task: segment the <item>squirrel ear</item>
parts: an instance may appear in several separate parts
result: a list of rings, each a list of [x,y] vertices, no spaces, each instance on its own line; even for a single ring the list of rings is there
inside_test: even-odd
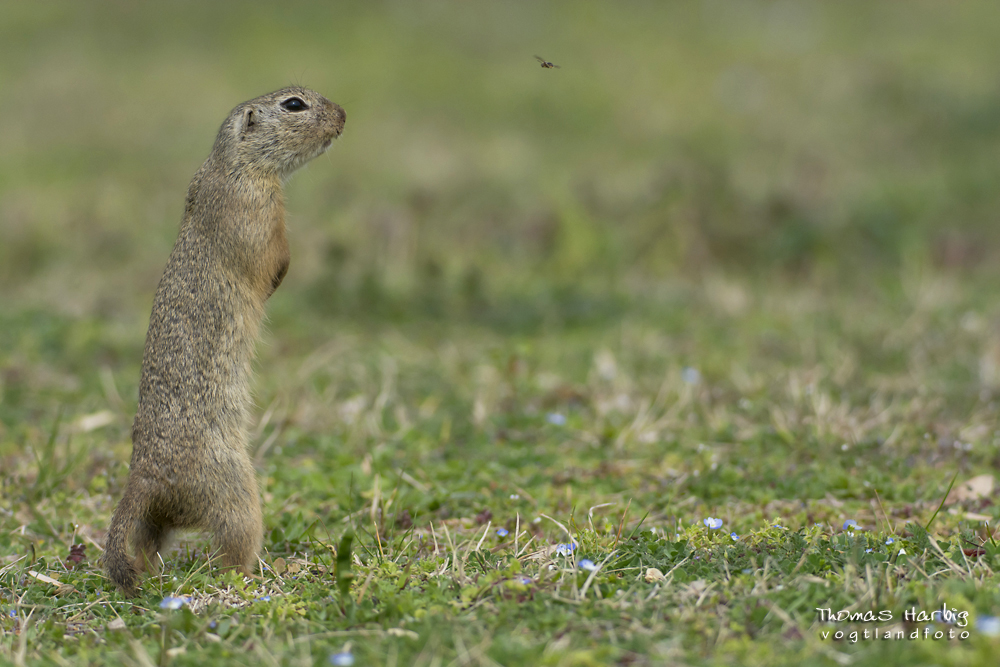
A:
[[[253,130],[256,123],[255,115],[255,111],[253,108],[249,108],[246,112],[244,116],[243,122],[243,126],[241,134],[245,134]]]

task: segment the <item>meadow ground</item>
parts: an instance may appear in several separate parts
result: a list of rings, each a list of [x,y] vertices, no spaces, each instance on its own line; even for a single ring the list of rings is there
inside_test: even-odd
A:
[[[992,664],[997,639],[987,621],[1000,610],[999,551],[985,536],[982,518],[997,518],[989,489],[963,490],[932,519],[956,472],[960,483],[997,468],[997,402],[977,381],[980,364],[1000,370],[979,289],[946,280],[922,278],[903,295],[838,298],[814,289],[752,290],[720,280],[675,289],[645,315],[531,333],[498,333],[480,324],[361,326],[344,320],[331,336],[326,320],[305,324],[297,311],[278,308],[261,364],[261,410],[253,446],[262,471],[268,526],[262,578],[251,582],[208,571],[204,540],[186,539],[134,602],[111,591],[95,565],[102,533],[125,478],[130,407],[121,397],[134,394],[137,358],[76,373],[117,350],[116,334],[95,322],[34,317],[4,322],[5,344],[23,356],[4,372],[8,411],[19,408],[23,418],[5,428],[5,440],[19,446],[4,457],[4,641],[7,660],[93,664],[112,658],[127,662],[311,664],[348,650],[359,664],[908,664]],[[927,625],[903,623],[905,610],[936,610],[942,603],[967,614],[968,640],[835,641],[822,633],[873,630],[910,633]],[[891,611],[888,623],[822,623],[816,608]],[[170,597],[187,600],[179,610],[161,609]],[[74,562],[73,544],[84,545],[81,562]]]
[[[1000,188],[1000,111],[998,18],[991,4],[853,3],[525,4],[351,4],[331,10],[302,1],[244,9],[232,2],[150,4],[5,3],[0,14],[0,152],[0,662],[13,664],[518,665],[790,665],[995,664],[1000,638],[1000,551],[989,528],[1000,518],[993,477],[1000,462]],[[153,291],[177,230],[186,185],[232,105],[290,81],[308,84],[346,107],[347,131],[330,152],[288,183],[292,271],[269,303],[269,330],[260,351],[251,449],[263,483],[266,530],[260,573],[248,580],[213,569],[204,536],[183,534],[134,601],[112,590],[96,565],[107,524],[126,478],[143,340]],[[828,620],[821,609],[863,616]],[[562,66],[541,70],[535,52]]]

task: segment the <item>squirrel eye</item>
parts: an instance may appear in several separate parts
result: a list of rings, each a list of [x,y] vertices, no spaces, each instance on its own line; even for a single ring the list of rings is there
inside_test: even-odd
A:
[[[304,101],[297,97],[291,97],[281,102],[279,106],[289,111],[297,112],[306,110],[308,107]]]

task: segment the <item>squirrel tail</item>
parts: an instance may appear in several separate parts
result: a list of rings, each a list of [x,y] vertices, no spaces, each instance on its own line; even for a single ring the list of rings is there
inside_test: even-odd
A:
[[[124,494],[113,514],[107,535],[102,561],[108,578],[127,595],[132,597],[136,594],[140,571],[135,562],[128,554],[128,548],[137,521],[142,513],[131,485],[127,485]]]

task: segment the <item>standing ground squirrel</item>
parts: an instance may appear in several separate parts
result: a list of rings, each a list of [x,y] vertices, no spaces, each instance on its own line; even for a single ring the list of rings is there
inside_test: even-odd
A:
[[[138,407],[132,431],[133,450],[127,485],[110,524],[103,561],[108,577],[127,594],[135,594],[140,573],[153,562],[173,529],[197,528],[211,531],[223,565],[251,573],[264,536],[257,478],[247,450],[251,366],[266,301],[281,283],[290,261],[284,218],[283,180],[303,164],[323,153],[343,130],[346,116],[342,108],[309,89],[289,87],[238,105],[222,125],[212,151],[189,185],[181,230],[156,291],[143,358]]]

